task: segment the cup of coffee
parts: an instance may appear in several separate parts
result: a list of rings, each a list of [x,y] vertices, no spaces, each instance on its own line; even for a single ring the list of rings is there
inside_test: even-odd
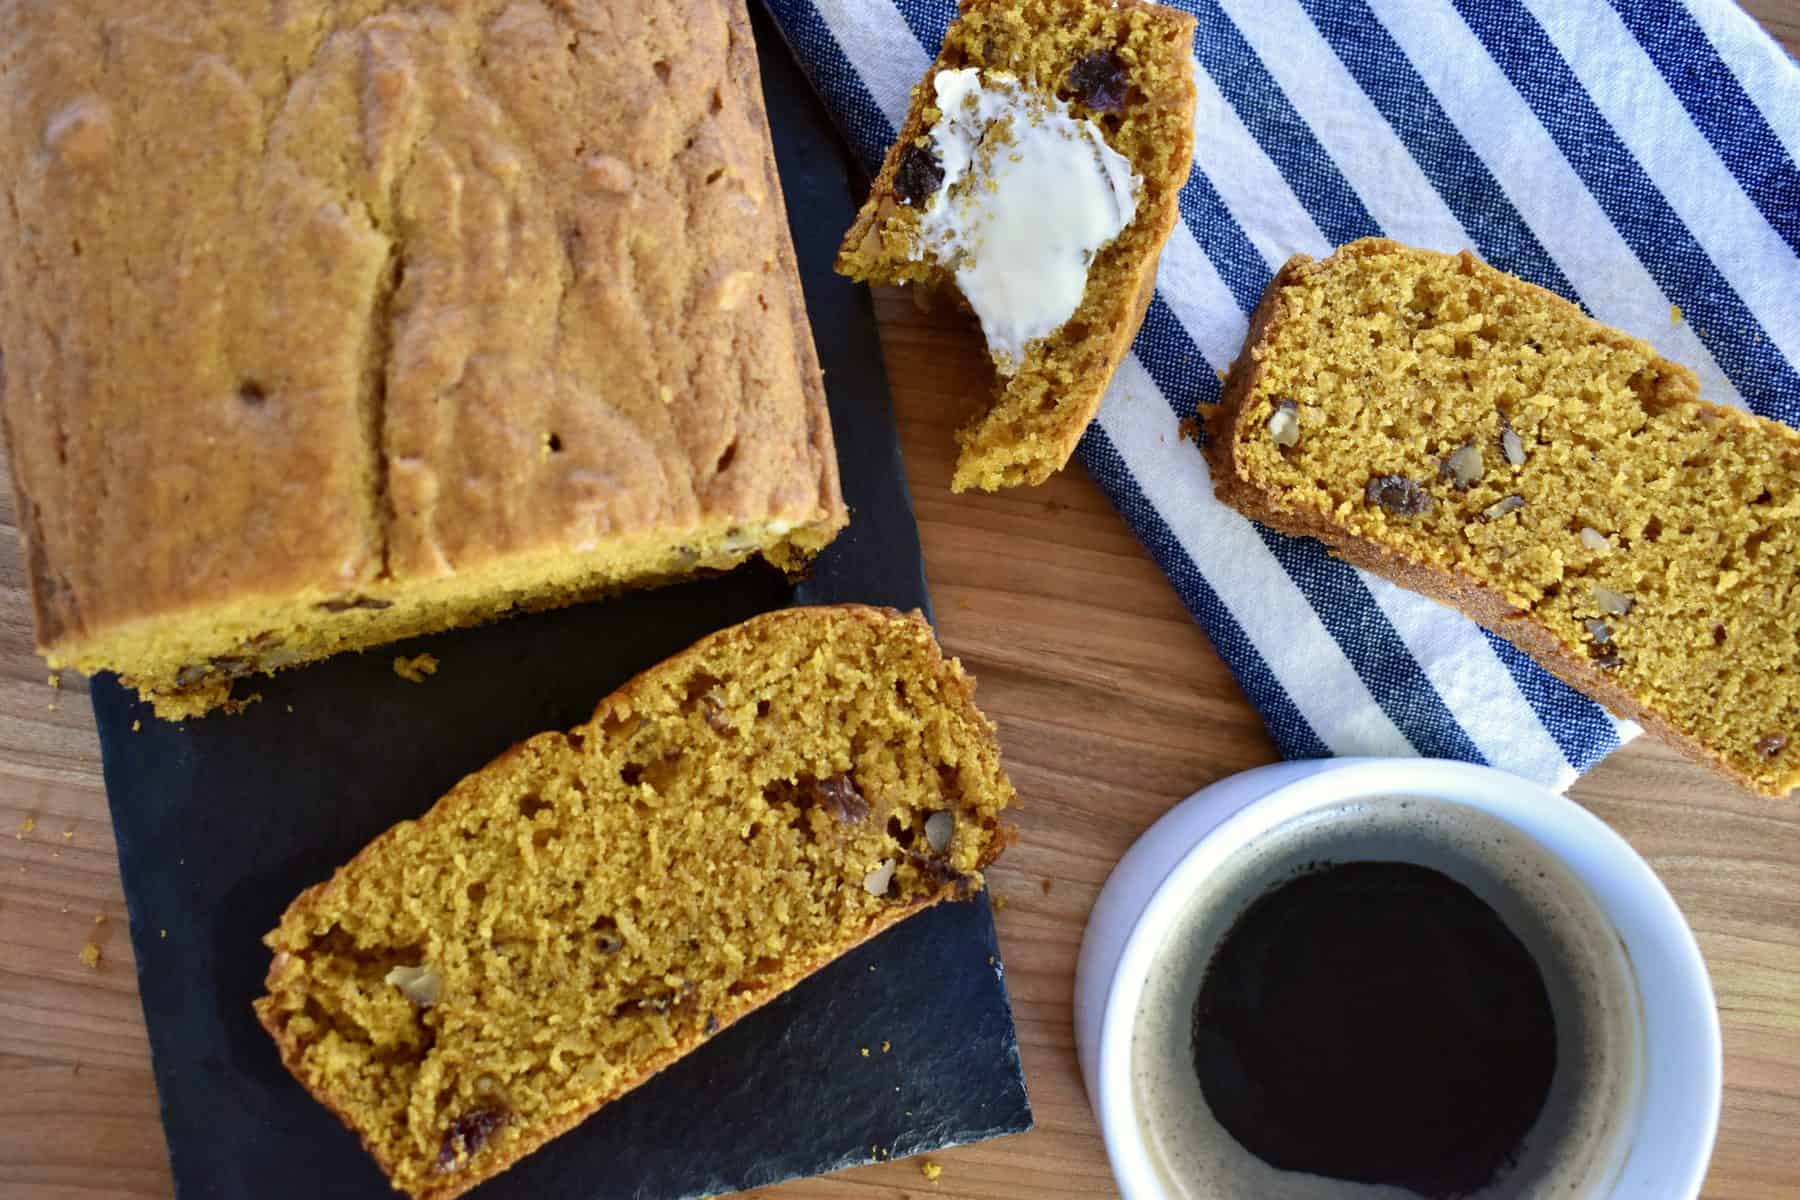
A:
[[[1084,1077],[1122,1193],[1130,1200],[1308,1200],[1567,1196],[1682,1200],[1699,1195],[1719,1117],[1721,1060],[1716,1007],[1699,949],[1673,901],[1645,863],[1604,824],[1568,799],[1494,769],[1430,760],[1329,760],[1267,767],[1219,782],[1179,805],[1147,832],[1115,869],[1092,911],[1077,970],[1075,1026]]]

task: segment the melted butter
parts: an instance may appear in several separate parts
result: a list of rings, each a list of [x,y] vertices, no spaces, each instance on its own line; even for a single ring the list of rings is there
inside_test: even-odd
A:
[[[959,288],[978,316],[992,356],[1002,374],[1015,374],[1030,342],[1056,332],[1079,307],[1093,256],[1116,238],[1135,216],[1141,183],[1127,159],[1109,147],[1096,123],[1072,116],[1067,102],[1029,92],[1011,74],[966,69],[938,71],[933,84],[941,116],[931,132],[933,150],[944,171],[943,183],[924,208],[916,256],[931,255],[952,268]]]

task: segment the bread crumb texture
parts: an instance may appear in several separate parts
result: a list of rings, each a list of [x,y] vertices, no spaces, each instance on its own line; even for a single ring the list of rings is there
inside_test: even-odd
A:
[[[1372,240],[1350,244],[1322,263],[1296,258],[1273,283],[1233,372],[1208,450],[1220,496],[1282,529],[1321,537],[1357,563],[1454,604],[1529,650],[1561,675],[1764,794],[1783,795],[1800,779],[1800,432],[1699,398],[1696,377],[1643,342],[1594,322],[1565,300],[1477,261]]]
[[[418,1197],[451,1197],[500,1170],[872,934],[937,900],[969,896],[1012,832],[999,819],[1015,795],[1000,766],[992,727],[972,704],[973,684],[918,617],[863,607],[777,611],[713,636],[606,697],[589,724],[528,739],[460,783],[423,818],[394,826],[324,884],[300,896],[266,940],[275,955],[257,1012],[291,1071],[357,1133],[397,1187]]]
[[[40,647],[54,667],[116,670],[172,719],[219,708],[237,679],[356,648],[764,558],[794,569],[844,524],[825,399],[799,289],[743,0],[579,4],[494,0],[432,6],[375,0],[259,6],[96,0],[8,5],[1,67],[0,384]]]
[[[896,192],[896,176],[910,147],[930,148],[930,130],[939,118],[932,84],[938,71],[971,68],[1009,72],[1039,92],[1071,102],[1072,116],[1094,120],[1110,147],[1129,160],[1144,184],[1134,220],[1093,258],[1081,304],[1059,331],[1031,344],[1016,375],[997,379],[995,396],[956,434],[960,450],[951,486],[957,491],[1037,484],[1065,465],[1091,418],[1144,313],[1153,289],[1156,262],[1178,215],[1177,196],[1191,169],[1196,95],[1192,55],[1195,19],[1174,9],[1138,0],[965,0],[934,64],[914,90],[908,116],[841,248],[836,269],[860,281],[951,286],[951,272],[930,258],[914,258],[920,210]]]

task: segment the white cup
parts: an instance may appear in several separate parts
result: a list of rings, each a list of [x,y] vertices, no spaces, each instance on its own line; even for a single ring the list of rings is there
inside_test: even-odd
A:
[[[1662,883],[1623,839],[1585,809],[1548,789],[1491,768],[1426,759],[1333,759],[1272,765],[1221,780],[1183,801],[1148,830],[1120,861],[1096,900],[1084,936],[1075,978],[1074,1023],[1082,1075],[1125,1200],[1158,1200],[1167,1195],[1136,1109],[1131,1062],[1133,1033],[1149,973],[1206,874],[1266,833],[1316,812],[1375,797],[1415,796],[1469,805],[1533,839],[1583,884],[1622,945],[1638,1000],[1644,1050],[1633,1103],[1622,1105],[1621,1153],[1605,1196],[1623,1200],[1691,1200],[1699,1194],[1712,1150],[1721,1104],[1721,1049],[1717,1013],[1709,978],[1691,931]]]

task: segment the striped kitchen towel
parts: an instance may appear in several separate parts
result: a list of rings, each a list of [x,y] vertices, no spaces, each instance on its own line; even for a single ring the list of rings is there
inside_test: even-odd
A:
[[[1177,425],[1219,394],[1218,372],[1236,355],[1259,294],[1285,259],[1377,234],[1447,251],[1471,247],[1489,262],[1567,297],[1698,371],[1706,396],[1800,425],[1800,68],[1729,0],[1176,0],[1198,16],[1196,161],[1144,324],[1079,452],[1084,463],[1148,547],[1262,714],[1284,755],[1427,754],[1493,764],[1561,789],[1636,732],[1464,617],[1328,557],[1317,543],[1268,532],[1215,502],[1202,458]],[[954,12],[954,0],[765,0],[865,165],[878,164]]]

